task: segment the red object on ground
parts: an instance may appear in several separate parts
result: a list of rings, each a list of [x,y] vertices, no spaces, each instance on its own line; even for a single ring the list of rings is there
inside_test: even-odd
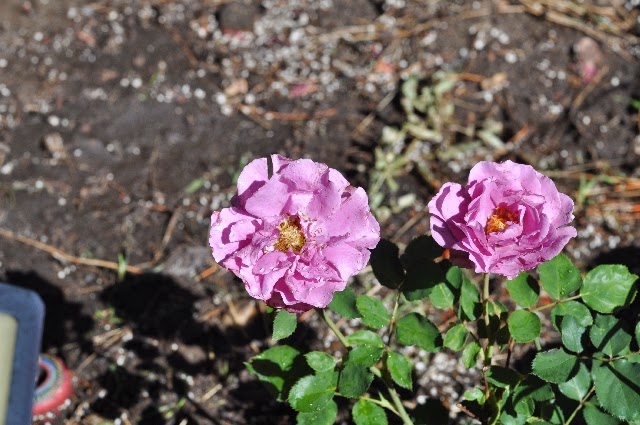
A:
[[[39,361],[40,377],[36,389],[33,410],[33,415],[34,423],[41,421],[50,421],[55,418],[65,409],[70,405],[74,392],[72,380],[72,373],[59,358],[46,355],[41,355]]]

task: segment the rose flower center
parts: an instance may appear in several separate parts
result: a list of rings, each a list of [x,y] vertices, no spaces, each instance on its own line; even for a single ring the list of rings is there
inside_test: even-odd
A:
[[[519,219],[517,213],[510,211],[503,207],[496,207],[493,212],[493,213],[488,219],[485,228],[485,234],[488,235],[491,233],[499,232],[505,230],[509,225],[514,223],[518,223]]]
[[[294,253],[299,254],[305,243],[306,239],[302,231],[299,217],[295,216],[288,216],[278,227],[280,234],[274,245],[275,249],[286,253],[290,249],[292,249]]]

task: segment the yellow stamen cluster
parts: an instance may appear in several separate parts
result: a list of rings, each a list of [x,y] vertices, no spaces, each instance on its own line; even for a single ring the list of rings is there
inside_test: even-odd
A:
[[[295,216],[288,216],[278,227],[280,233],[279,237],[275,243],[273,248],[286,253],[290,248],[294,253],[299,254],[303,247],[306,241],[306,239],[302,231],[299,217]]]
[[[491,233],[498,232],[505,230],[509,225],[509,223],[518,223],[519,219],[517,213],[510,211],[503,207],[496,207],[492,215],[488,219],[485,228],[485,234],[488,235]]]

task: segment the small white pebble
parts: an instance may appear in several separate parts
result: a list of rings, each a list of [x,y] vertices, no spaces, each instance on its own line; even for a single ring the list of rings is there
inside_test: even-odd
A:
[[[583,115],[582,122],[583,124],[589,126],[591,122],[591,120],[590,116],[586,115],[584,117]]]
[[[48,120],[48,122],[51,126],[56,127],[60,124],[60,118],[55,115],[50,115],[47,120]]]
[[[514,52],[510,51],[505,54],[505,61],[508,63],[513,64],[517,62],[518,58],[516,54]]]

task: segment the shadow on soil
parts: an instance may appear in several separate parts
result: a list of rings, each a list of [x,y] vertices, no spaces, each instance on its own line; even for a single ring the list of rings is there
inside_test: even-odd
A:
[[[125,352],[133,353],[135,359],[130,366],[110,365],[105,373],[97,378],[101,387],[108,391],[109,396],[98,400],[92,406],[94,411],[106,417],[116,419],[123,409],[141,402],[147,404],[137,422],[142,425],[162,423],[171,417],[173,423],[181,423],[185,418],[191,423],[214,424],[240,422],[248,424],[278,424],[278,417],[286,417],[285,423],[292,422],[293,412],[284,405],[278,410],[265,389],[256,379],[250,377],[249,382],[235,382],[245,369],[244,362],[254,354],[249,348],[252,341],[268,339],[267,326],[263,315],[257,314],[244,326],[224,326],[218,323],[212,324],[198,320],[197,304],[206,297],[187,289],[168,276],[157,274],[146,274],[130,277],[104,290],[100,296],[101,301],[113,308],[116,316],[132,327],[134,338],[124,343]],[[203,376],[215,379],[220,385],[237,387],[228,393],[232,397],[218,401],[226,403],[230,412],[234,404],[239,405],[237,410],[245,416],[241,419],[212,417],[202,401],[193,396],[193,392],[204,393],[208,388],[194,389],[189,382]],[[315,338],[315,331],[300,325],[293,338],[296,345],[305,345]],[[168,393],[175,395],[174,399],[158,402],[159,395]]]
[[[81,304],[68,301],[61,289],[41,277],[37,273],[27,272],[7,271],[7,283],[33,291],[41,297],[45,305],[45,319],[42,342],[42,352],[54,351],[59,354],[63,352],[62,348],[65,344],[76,343],[84,353],[91,353],[94,349],[91,339],[86,336],[93,327],[93,318],[83,313]]]

